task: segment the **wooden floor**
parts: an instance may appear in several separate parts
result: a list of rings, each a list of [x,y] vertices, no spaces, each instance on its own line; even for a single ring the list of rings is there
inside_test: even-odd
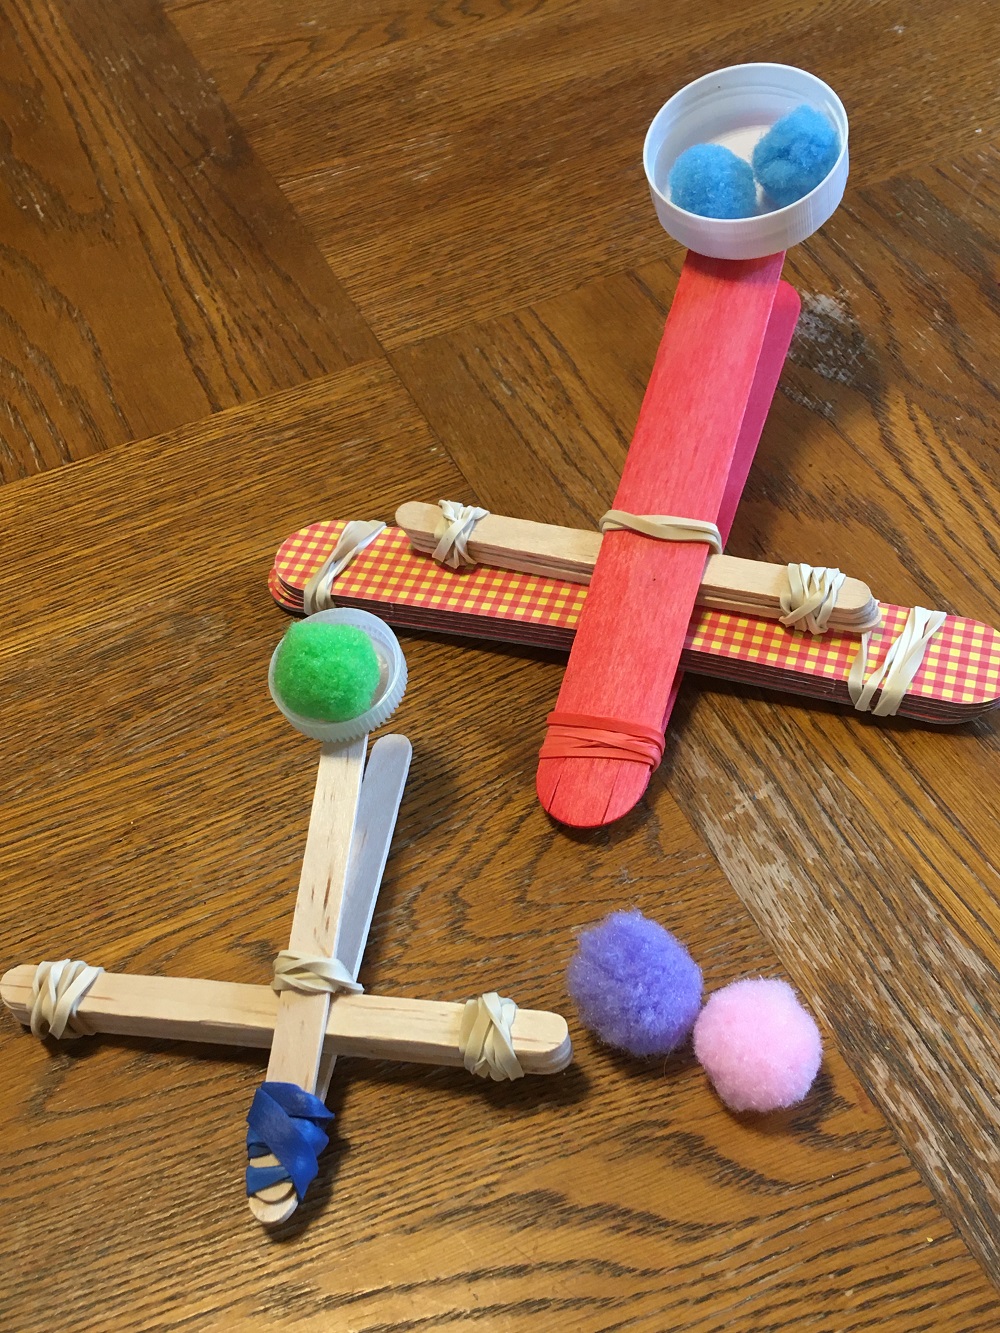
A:
[[[388,516],[403,499],[475,498],[498,512],[589,526],[612,498],[683,255],[655,223],[641,170],[642,136],[657,107],[687,79],[738,60],[777,59],[809,68],[836,87],[851,115],[852,174],[841,210],[786,262],[804,312],[728,548],[737,555],[840,565],[887,601],[934,606],[1000,624],[1000,472],[996,460],[1000,294],[1000,15],[991,0],[664,5],[657,0],[44,0],[2,0],[0,18],[0,579],[7,615],[0,651],[2,966],[70,955],[113,969],[263,982],[287,935],[316,754],[269,704],[265,663],[286,622],[267,597],[266,573],[281,538],[317,518]],[[577,1059],[564,1076],[486,1088],[457,1073],[344,1060],[335,1079],[336,1142],[300,1215],[274,1237],[255,1226],[241,1197],[245,1111],[264,1070],[260,1054],[117,1038],[46,1047],[3,1018],[3,1329],[630,1330],[968,1330],[1000,1327],[998,720],[941,731],[688,677],[661,766],[641,807],[614,829],[570,835],[548,823],[534,796],[534,760],[562,668],[555,656],[406,635],[411,684],[396,725],[414,741],[414,765],[361,979],[376,993],[459,999],[494,987],[529,1006],[569,1011],[563,975],[577,929],[617,906],[638,905],[685,938],[714,988],[741,974],[788,975],[822,1022],[828,1055],[814,1092],[797,1110],[759,1122],[725,1113],[690,1055],[636,1067],[572,1027]]]

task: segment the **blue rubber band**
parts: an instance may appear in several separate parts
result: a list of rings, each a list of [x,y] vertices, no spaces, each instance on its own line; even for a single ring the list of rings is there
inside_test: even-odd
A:
[[[268,1186],[290,1181],[300,1202],[318,1171],[318,1157],[330,1141],[320,1124],[333,1121],[334,1116],[321,1099],[294,1084],[266,1080],[256,1091],[248,1116],[247,1153],[250,1160],[270,1153],[279,1160],[280,1166],[259,1167],[248,1165],[246,1173],[246,1189],[248,1197]]]

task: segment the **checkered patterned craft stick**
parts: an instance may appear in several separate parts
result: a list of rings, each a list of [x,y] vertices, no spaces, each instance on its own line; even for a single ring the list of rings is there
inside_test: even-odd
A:
[[[335,602],[368,610],[397,626],[569,651],[588,592],[586,586],[482,566],[456,573],[414,553],[402,529],[388,528],[336,579]],[[717,610],[696,608],[687,631],[679,664],[684,670],[851,705],[846,680],[859,643],[856,637],[832,633],[817,638],[792,631],[775,622],[751,619]],[[932,642],[899,710],[900,715],[937,723],[959,723],[977,716],[1000,704],[1000,633],[986,625],[950,615]],[[303,587],[333,549],[346,522],[317,523],[290,536],[279,549],[268,584],[280,608],[301,616]],[[882,604],[883,628],[871,635],[869,662],[876,668],[907,618],[908,608]]]

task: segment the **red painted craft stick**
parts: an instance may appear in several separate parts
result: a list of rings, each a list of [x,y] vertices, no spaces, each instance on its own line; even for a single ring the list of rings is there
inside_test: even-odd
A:
[[[749,406],[778,285],[784,255],[749,261],[720,261],[689,253],[683,268],[613,507],[634,513],[660,513],[715,521],[720,514],[744,418]],[[657,541],[626,530],[606,533],[557,703],[557,713],[580,719],[610,719],[644,736],[661,731],[707,554],[706,544]],[[540,758],[536,788],[544,808],[559,821],[583,828],[608,823],[627,813],[643,795],[653,765],[650,760],[578,755]]]
[[[801,302],[797,292],[788,282],[780,281],[778,286],[743,421],[717,522],[723,544],[727,543],[735,516],[777,387],[800,312]]]
[[[727,543],[737,510],[781,374],[801,308],[801,302],[796,290],[783,280],[778,287],[736,448],[717,522],[723,544]],[[668,699],[663,721],[663,730],[667,728],[684,674],[678,671]]]

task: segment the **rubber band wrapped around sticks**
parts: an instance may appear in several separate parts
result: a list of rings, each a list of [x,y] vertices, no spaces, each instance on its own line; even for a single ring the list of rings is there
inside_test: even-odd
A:
[[[287,950],[280,952],[274,959],[272,989],[279,993],[285,989],[310,994],[327,992],[333,994],[341,991],[358,994],[363,992],[364,987],[352,977],[349,971],[339,959],[297,954]]]
[[[912,607],[903,628],[889,646],[883,663],[866,678],[868,650],[871,633],[862,635],[860,648],[853,661],[848,679],[848,689],[856,711],[869,711],[876,716],[892,716],[896,714],[912,681],[920,667],[932,639],[945,623],[947,616],[945,612]],[[878,701],[872,707],[872,702],[881,685]]]
[[[790,628],[801,628],[816,636],[824,634],[828,628],[830,617],[836,606],[837,597],[847,577],[839,569],[831,567],[814,567],[805,563],[790,563],[787,567],[789,590],[780,596],[781,615],[780,623]]]
[[[256,1091],[247,1118],[247,1153],[252,1163],[246,1167],[246,1194],[250,1197],[269,1187],[290,1181],[300,1202],[318,1171],[318,1158],[330,1141],[323,1127],[335,1118],[322,1099],[292,1083],[265,1080]],[[252,1162],[269,1154],[276,1158],[279,1165],[255,1166]]]
[[[339,575],[386,527],[384,523],[377,521],[354,520],[348,523],[341,534],[334,549],[309,580],[303,591],[303,608],[307,616],[332,608],[331,591],[333,583]]]
[[[525,1075],[515,1053],[511,1028],[517,1013],[517,1004],[511,999],[499,996],[497,992],[488,992],[467,1002],[463,1013],[459,1036],[459,1048],[466,1070],[477,1076],[495,1081],[516,1080]]]
[[[603,514],[598,525],[602,534],[610,531],[627,530],[659,540],[686,543],[705,543],[716,554],[721,554],[723,549],[721,535],[717,525],[711,521],[667,515],[637,515],[622,510],[612,509]]]
[[[77,1012],[79,1005],[104,969],[92,966],[81,960],[64,959],[56,961],[42,961],[36,969],[32,984],[30,1018],[30,1031],[38,1038],[73,1039],[94,1034],[94,1030]]]
[[[573,758],[608,759],[645,763],[654,771],[659,766],[665,747],[665,739],[662,730],[624,720],[552,711],[546,718],[547,732],[540,751],[540,759]]]
[[[467,506],[455,501],[442,500],[438,502],[442,516],[435,528],[434,535],[437,543],[431,554],[434,560],[452,569],[474,566],[476,562],[466,548],[477,523],[482,519],[489,516],[489,510],[476,506]]]

